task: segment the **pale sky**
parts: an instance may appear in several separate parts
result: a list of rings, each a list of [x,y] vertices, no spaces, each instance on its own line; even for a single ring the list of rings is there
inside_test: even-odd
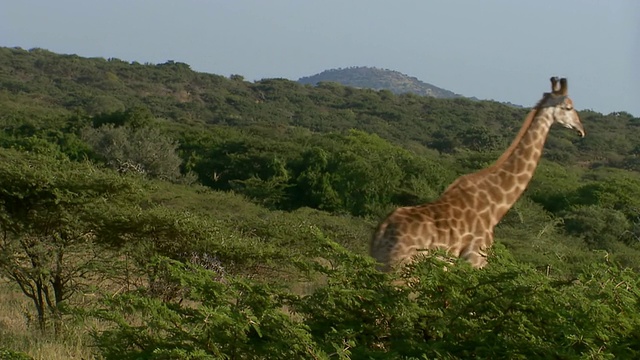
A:
[[[603,112],[626,111],[640,117],[640,0],[547,0],[525,1],[503,0],[399,0],[391,1],[369,0],[74,0],[3,0],[0,4],[0,46],[29,48],[39,47],[56,52],[91,57],[113,57],[128,61],[159,63],[171,60],[187,63],[195,70],[227,76],[238,73],[250,81],[273,77],[280,77],[296,80],[331,68],[355,66],[374,66],[398,71],[459,94],[532,106],[549,87],[549,77],[557,75],[569,78],[570,94],[577,108]]]

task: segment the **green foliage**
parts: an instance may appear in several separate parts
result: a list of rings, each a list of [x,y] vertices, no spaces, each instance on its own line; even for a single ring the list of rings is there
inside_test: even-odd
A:
[[[553,213],[557,213],[570,207],[574,200],[572,195],[580,186],[580,172],[573,170],[568,170],[559,164],[543,160],[536,171],[534,176],[531,181],[527,193],[530,198],[544,206],[545,209]]]
[[[0,124],[4,131],[0,137],[0,147],[7,148],[13,148],[44,153],[51,153],[56,154],[60,152],[65,154],[70,158],[74,160],[84,160],[85,156],[89,151],[89,147],[77,136],[77,129],[86,126],[85,118],[75,116],[57,116],[55,117],[45,117],[41,122],[32,119],[16,118],[15,119],[8,117],[4,119],[0,119]]]
[[[304,153],[302,159],[295,167],[299,173],[293,197],[300,203],[336,212],[345,211],[355,215],[378,215],[387,205],[400,199],[410,197],[422,199],[432,199],[443,190],[447,183],[454,178],[451,170],[445,168],[438,162],[430,159],[420,158],[403,149],[391,145],[378,137],[351,130],[346,136],[335,137],[331,153],[321,148],[312,148]]]
[[[130,172],[146,174],[152,177],[175,181],[180,178],[180,168],[182,160],[177,153],[177,144],[158,130],[135,123],[129,125],[117,127],[109,123],[96,128],[86,128],[82,131],[81,136],[98,156],[105,161],[109,167],[120,172]]]
[[[301,270],[322,275],[325,280],[311,294],[303,296],[255,282],[229,278],[222,284],[214,272],[197,266],[161,259],[152,264],[169,281],[185,289],[185,301],[164,302],[150,296],[142,289],[107,299],[104,307],[96,313],[98,317],[111,323],[114,327],[94,334],[105,358],[161,358],[170,354],[173,358],[227,358],[231,357],[284,359],[293,357],[306,359],[331,358],[347,359],[374,358],[444,358],[448,359],[481,358],[635,358],[640,351],[638,346],[640,319],[637,315],[638,282],[634,272],[607,262],[601,262],[585,267],[576,278],[558,281],[514,260],[498,245],[488,267],[479,272],[461,260],[451,266],[435,257],[430,257],[411,266],[401,273],[403,284],[392,285],[396,276],[375,271],[372,260],[350,253],[318,234],[318,245],[308,253],[310,260],[297,263]]]
[[[325,209],[332,210],[339,209],[341,205],[341,199],[338,193],[333,189],[331,181],[331,174],[329,168],[330,154],[322,148],[316,147],[303,152],[300,166],[304,169],[299,171],[297,179],[298,190],[296,194],[296,198],[299,203],[320,209]]]
[[[127,126],[131,128],[136,129],[153,126],[154,120],[154,116],[148,108],[139,106],[131,109],[108,112],[101,112],[93,117],[93,127],[98,128],[104,125],[112,124],[114,127]]]
[[[363,215],[373,213],[380,204],[390,203],[394,191],[399,187],[402,176],[401,169],[398,163],[399,158],[408,154],[391,146],[378,137],[356,132],[352,132],[343,139],[345,143],[342,151],[334,153],[328,168],[330,173],[329,183],[336,195],[334,199],[342,201],[341,208],[355,215]],[[340,207],[328,210],[341,210]]]
[[[631,227],[624,214],[620,211],[608,208],[602,208],[591,204],[586,206],[578,206],[568,211],[564,216],[566,229],[569,233],[582,236],[591,247],[610,251],[615,248],[615,243],[620,241],[629,242],[624,239],[629,235],[629,231]]]
[[[640,205],[640,178],[635,174],[617,174],[615,173],[602,180],[585,184],[576,190],[576,199],[575,203],[585,205],[596,205],[600,207],[618,210],[633,220],[639,215]]]
[[[98,171],[89,164],[72,162],[61,156],[55,157],[0,148],[0,177],[2,184],[0,191],[0,273],[11,281],[19,285],[25,295],[32,300],[38,315],[38,326],[44,330],[50,317],[59,321],[61,305],[75,293],[88,286],[88,275],[97,268],[109,264],[109,256],[94,246],[96,229],[95,225],[103,215],[107,201],[115,206],[126,196],[129,200],[135,196],[136,185],[112,173]]]
[[[149,206],[142,209],[134,207],[112,208],[107,212],[98,237],[104,242],[116,248],[128,248],[130,252],[129,256],[141,267],[153,256],[160,255],[176,259],[186,259],[193,255],[209,255],[215,257],[226,272],[233,274],[243,274],[276,279],[276,272],[285,270],[289,265],[286,261],[295,255],[293,250],[281,248],[281,241],[290,240],[274,238],[267,241],[261,237],[243,233],[242,230],[226,221],[217,221],[209,217],[187,211],[182,211],[161,206]]]
[[[489,130],[483,126],[473,126],[455,137],[458,138],[471,150],[476,151],[492,151],[501,148],[505,148],[505,144],[500,141],[500,139],[493,136]]]
[[[32,357],[29,356],[23,353],[14,351],[8,349],[0,348],[0,360],[32,360]]]
[[[609,264],[596,264],[586,269],[572,282],[558,281],[547,277],[531,268],[514,262],[507,257],[498,256],[486,270],[477,272],[459,263],[448,271],[437,271],[433,264],[425,269],[420,263],[411,275],[420,279],[409,283],[416,294],[417,306],[422,310],[417,312],[425,331],[424,337],[413,337],[415,349],[408,355],[417,356],[421,353],[456,358],[540,358],[589,356],[599,358],[632,358],[640,350],[633,339],[637,337],[638,318],[630,317],[623,320],[620,327],[613,325],[621,321],[618,314],[633,312],[637,305],[637,290],[634,285],[636,281],[632,271],[620,269]],[[424,344],[425,338],[434,342]],[[501,247],[496,248],[498,255]]]
[[[293,296],[279,289],[237,278],[225,278],[224,282],[219,281],[217,275],[196,266],[183,264],[163,258],[148,264],[168,282],[186,289],[184,302],[167,302],[151,297],[143,290],[105,299],[105,308],[96,312],[97,318],[117,324],[117,328],[96,333],[98,347],[105,359],[225,359],[239,357],[249,359],[271,358],[278,359],[327,358],[313,342],[305,327],[282,311],[282,306]],[[141,325],[133,325],[132,318]]]

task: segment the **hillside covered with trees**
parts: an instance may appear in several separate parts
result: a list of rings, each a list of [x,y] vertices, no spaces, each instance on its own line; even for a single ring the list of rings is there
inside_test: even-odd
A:
[[[326,70],[320,73],[298,79],[300,84],[316,85],[321,82],[336,82],[343,85],[358,88],[363,88],[377,90],[388,90],[395,94],[399,94],[410,93],[423,96],[429,96],[439,98],[455,98],[461,96],[448,90],[423,82],[418,79],[396,71],[374,67],[358,66],[353,67]]]
[[[57,54],[41,49],[0,48],[0,273],[0,345],[0,354],[25,351],[41,359],[54,352],[109,359],[270,359],[571,358],[637,358],[640,353],[639,279],[640,259],[640,119],[624,112],[601,114],[587,109],[579,112],[588,136],[582,139],[558,127],[551,130],[542,161],[526,193],[496,229],[496,243],[487,268],[475,271],[462,261],[445,271],[439,259],[426,259],[398,274],[379,274],[365,252],[375,223],[392,208],[434,200],[458,175],[490,165],[509,144],[529,111],[493,102],[455,98],[445,99],[350,87],[331,82],[308,85],[278,78],[247,83],[240,74],[228,77],[196,72],[183,63],[144,64]],[[532,105],[547,89],[533,89]]]

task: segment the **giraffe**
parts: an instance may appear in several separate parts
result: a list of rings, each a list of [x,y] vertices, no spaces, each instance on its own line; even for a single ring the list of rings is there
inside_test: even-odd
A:
[[[457,178],[437,200],[422,205],[396,208],[380,223],[373,235],[370,245],[370,254],[379,264],[379,270],[388,271],[396,266],[410,262],[421,251],[444,248],[450,256],[466,258],[474,268],[483,268],[487,263],[487,251],[493,244],[494,228],[525,190],[537,167],[551,125],[556,123],[577,131],[580,137],[585,137],[585,132],[572,101],[567,94],[567,79],[551,77],[551,93],[544,93],[542,98],[528,114],[520,130],[511,144],[492,166]]]

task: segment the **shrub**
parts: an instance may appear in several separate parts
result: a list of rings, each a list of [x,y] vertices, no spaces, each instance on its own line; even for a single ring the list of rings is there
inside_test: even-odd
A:
[[[81,136],[92,148],[95,153],[106,162],[108,166],[121,172],[134,172],[146,174],[153,177],[174,181],[180,178],[180,167],[182,160],[177,153],[178,144],[162,134],[158,130],[147,127],[134,128],[127,126],[117,127],[111,123],[95,128],[87,128],[83,130]]]

